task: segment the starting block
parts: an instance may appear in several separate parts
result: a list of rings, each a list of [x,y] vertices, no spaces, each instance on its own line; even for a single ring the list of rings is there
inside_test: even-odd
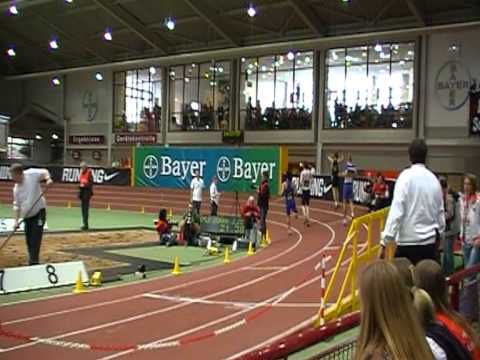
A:
[[[99,271],[97,271],[93,273],[90,280],[90,285],[93,286],[101,286],[102,284],[102,273]]]

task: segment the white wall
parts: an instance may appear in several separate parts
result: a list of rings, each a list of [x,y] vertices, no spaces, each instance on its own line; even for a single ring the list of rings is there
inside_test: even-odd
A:
[[[426,112],[425,120],[427,131],[427,136],[436,138],[449,137],[463,138],[468,137],[469,103],[468,99],[463,106],[455,110],[446,110],[441,103],[448,104],[449,90],[435,91],[438,84],[437,79],[443,82],[451,77],[451,70],[447,63],[455,60],[464,66],[457,67],[456,76],[457,81],[469,81],[467,73],[470,73],[471,79],[480,80],[480,49],[479,45],[480,30],[472,30],[444,33],[438,33],[430,35],[428,41],[427,91]],[[459,104],[468,94],[468,87],[456,91],[455,103]],[[448,50],[452,45],[456,45],[458,49],[456,53]]]

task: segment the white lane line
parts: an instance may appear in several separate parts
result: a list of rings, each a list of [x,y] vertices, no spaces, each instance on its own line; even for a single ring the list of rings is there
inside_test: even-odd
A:
[[[20,323],[71,313],[78,311],[87,310],[95,308],[137,299],[142,297],[141,293],[136,295],[130,296],[118,299],[105,301],[83,306],[76,307],[59,311],[52,312],[18,319],[4,322],[1,324],[6,325]],[[187,282],[162,289],[156,290],[155,293],[160,293],[183,288],[223,277],[237,273],[240,269],[235,269],[217,274],[204,278]],[[295,244],[278,254],[258,262],[253,265],[254,267],[265,264],[283,256],[294,250],[302,241],[298,240]],[[129,283],[128,284],[120,285],[114,288],[107,288],[95,290],[90,293],[94,294],[96,291],[103,290],[110,290],[125,286],[137,286],[137,284]],[[170,274],[153,279],[145,280],[142,284],[147,282],[158,281],[163,278],[171,278]],[[287,226],[282,223],[270,220],[269,222],[283,227]],[[62,296],[73,296],[70,294],[62,294]],[[205,271],[205,269],[201,269],[200,271]]]
[[[181,338],[187,335],[192,334],[214,325],[225,321],[231,318],[246,312],[251,311],[251,309],[245,309],[236,314],[228,315],[224,317],[216,319],[206,324],[203,324],[195,328],[187,330],[183,332],[172,335],[168,337],[157,340],[153,342],[148,343],[147,346],[152,345],[159,344]],[[305,282],[297,287],[292,288],[285,293],[278,294],[263,302],[263,304],[272,300],[272,299],[276,299],[280,296],[286,297],[287,293],[289,295],[294,292],[298,291],[311,284],[318,281],[321,277],[321,275],[318,275]],[[122,352],[97,359],[98,360],[109,360],[113,359],[129,354],[136,350],[129,350]],[[332,273],[335,269],[331,269],[326,273],[328,274]],[[335,238],[335,231],[331,234],[333,235],[332,240],[336,239]]]
[[[58,335],[48,338],[50,340],[57,340],[72,336],[86,333],[114,326],[141,319],[187,306],[190,304],[180,304],[141,314],[134,316],[111,322],[107,322],[99,325]],[[277,271],[264,275],[260,277],[228,289],[225,289],[201,298],[202,299],[208,299],[234,291],[248,286],[258,282],[263,281],[286,270],[277,270]],[[321,249],[311,255],[288,266],[288,269],[295,267],[315,257],[323,250]],[[7,352],[29,347],[36,345],[39,342],[32,342],[4,349],[4,352]],[[331,238],[325,246],[329,246],[335,240],[335,232],[333,228],[326,224],[318,222],[320,224],[326,227],[332,234]],[[292,249],[302,242],[303,236],[297,229],[293,229],[299,237],[299,239],[294,247],[289,249]],[[287,228],[286,224],[277,223],[278,225]],[[164,292],[165,290],[152,292],[155,293]],[[268,260],[263,262],[271,261],[273,257]],[[180,288],[184,286],[179,286],[176,288]]]
[[[263,271],[270,271],[281,270],[285,270],[286,268],[286,266],[278,266],[264,267],[260,267],[254,266],[256,267],[245,267],[239,270],[244,270]]]

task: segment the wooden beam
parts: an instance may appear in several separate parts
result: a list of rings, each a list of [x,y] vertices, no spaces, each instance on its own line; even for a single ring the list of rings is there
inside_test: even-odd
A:
[[[136,34],[150,46],[156,50],[160,51],[163,55],[167,54],[167,42],[157,34],[149,30],[148,28],[129,12],[119,5],[115,5],[115,3],[110,0],[93,0],[98,6],[114,17],[125,26],[127,27]]]
[[[315,35],[325,35],[327,32],[327,26],[319,18],[315,13],[314,9],[305,2],[305,0],[288,0],[289,3],[294,9],[297,14],[302,20],[310,29]]]
[[[422,8],[420,8],[419,4],[420,0],[405,0],[408,7],[416,19],[422,26],[426,26],[427,24],[426,17],[424,12]]]
[[[238,35],[233,32],[230,27],[224,19],[225,18],[220,17],[217,11],[205,2],[201,0],[183,0],[195,13],[212,27],[218,33],[225,39],[230,43],[235,46],[239,46],[240,42],[238,38]]]

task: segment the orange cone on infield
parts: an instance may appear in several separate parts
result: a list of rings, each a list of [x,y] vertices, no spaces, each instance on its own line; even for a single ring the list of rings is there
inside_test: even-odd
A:
[[[224,257],[224,264],[227,264],[231,262],[231,259],[229,249],[228,247],[225,248]]]
[[[179,265],[179,260],[178,256],[176,256],[174,262],[174,266],[172,271],[172,275],[179,275],[181,274],[180,263]]]
[[[250,240],[249,245],[247,255],[253,255],[255,253],[253,249],[253,245],[251,241]]]
[[[82,277],[82,273],[83,272],[79,271],[77,277],[75,287],[73,291],[74,294],[78,294],[83,293],[87,291],[84,286]]]

